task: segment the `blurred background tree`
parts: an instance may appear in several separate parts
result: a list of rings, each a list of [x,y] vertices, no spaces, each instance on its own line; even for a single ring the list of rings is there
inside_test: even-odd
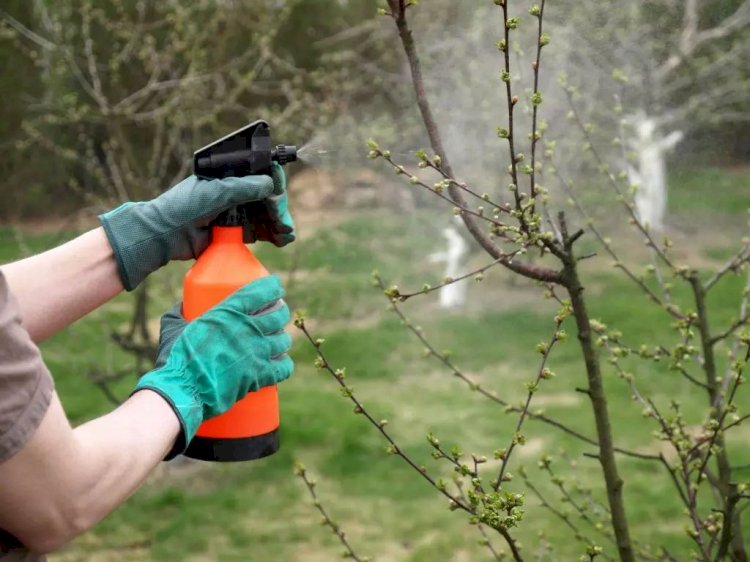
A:
[[[365,87],[370,93],[373,82],[371,76],[353,74],[322,40],[341,43],[353,27],[364,19],[367,2],[220,2],[205,0],[192,3],[112,0],[107,2],[77,1],[47,2],[40,0],[3,6],[1,57],[8,69],[0,85],[4,102],[3,139],[14,155],[4,165],[33,172],[33,179],[8,177],[5,188],[14,198],[14,204],[1,207],[5,219],[51,214],[49,201],[66,192],[55,212],[66,212],[85,203],[104,209],[118,201],[154,196],[190,172],[191,151],[260,116],[273,123],[277,138],[293,138],[299,145],[333,115],[343,113]]]

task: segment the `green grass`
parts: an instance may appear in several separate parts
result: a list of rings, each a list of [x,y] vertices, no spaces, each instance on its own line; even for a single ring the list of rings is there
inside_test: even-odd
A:
[[[341,549],[325,527],[292,469],[295,458],[303,461],[317,481],[319,497],[359,551],[383,561],[489,560],[463,514],[448,511],[446,501],[398,459],[385,454],[383,440],[340,394],[334,380],[313,368],[314,351],[298,336],[293,354],[298,366],[295,376],[282,386],[282,448],[275,456],[257,462],[234,465],[193,464],[186,467],[163,466],[147,485],[102,523],[51,560],[149,560],[326,561],[336,559]],[[442,272],[426,260],[443,224],[433,215],[419,212],[408,220],[385,211],[367,211],[339,225],[321,229],[287,249],[258,248],[266,265],[285,274],[295,268],[288,301],[306,310],[310,328],[324,340],[331,364],[346,368],[349,382],[375,418],[386,418],[400,445],[433,475],[451,478],[451,468],[432,459],[424,434],[433,430],[447,446],[457,442],[464,451],[488,455],[509,442],[517,418],[470,390],[434,359],[423,357],[422,346],[386,309],[387,302],[371,284],[370,272],[377,268],[386,280],[408,290],[439,280]],[[482,284],[471,284],[466,314],[441,312],[435,294],[410,300],[403,308],[440,349],[451,348],[453,361],[466,373],[513,404],[525,397],[524,383],[534,376],[540,359],[533,346],[552,335],[554,303],[533,296],[542,289],[522,283],[510,286],[505,271],[491,270]],[[76,423],[108,410],[107,400],[84,377],[90,370],[133,364],[108,342],[108,330],[127,321],[129,296],[121,296],[108,306],[45,343],[42,347],[69,415]],[[682,560],[689,560],[689,545],[684,532],[687,522],[664,474],[650,463],[623,458],[619,459],[634,536],[643,544],[666,545]],[[669,319],[601,258],[583,262],[591,315],[620,330],[632,345],[676,342]],[[583,455],[594,450],[541,423],[529,420],[524,430],[528,444],[519,448],[510,469],[516,475],[522,465],[556,507],[568,509],[535,464],[543,452],[555,456],[554,468],[568,484],[590,487],[598,501],[605,501],[597,462]],[[534,405],[593,438],[592,415],[584,396],[575,390],[586,382],[571,320],[564,326],[570,336],[554,353],[549,364],[558,377],[544,383]],[[711,201],[717,214],[736,214],[744,197],[733,172],[693,171],[673,177],[671,203],[675,213],[694,212]],[[636,374],[639,387],[662,407],[677,398],[691,423],[700,423],[707,399],[663,363],[627,361],[626,366]],[[613,430],[620,445],[654,452],[661,450],[653,435],[654,429],[610,365],[604,366]],[[535,552],[542,533],[555,546],[558,560],[576,560],[584,548],[528,493],[525,519],[517,535],[528,551]],[[730,275],[716,287],[710,299],[712,325],[718,331],[736,317],[744,279]],[[682,256],[703,266],[731,255],[732,244],[703,246],[701,231]],[[728,442],[735,465],[750,464],[744,427]],[[16,235],[0,229],[0,257],[10,259],[17,253]],[[150,309],[155,318],[175,297],[163,289]],[[159,280],[177,282],[185,267],[176,264],[159,273]],[[27,236],[28,247],[37,252],[56,240],[52,237]],[[638,257],[639,243],[618,240],[618,245]],[[590,528],[584,531],[613,553],[612,545]],[[712,185],[726,185],[720,200],[711,197]],[[688,293],[678,285],[674,300],[687,303]],[[125,396],[134,379],[125,381],[116,389]],[[509,487],[524,491],[518,476]],[[491,478],[498,465],[490,461],[487,475]],[[475,255],[473,263],[483,264],[486,258]],[[738,241],[742,230],[727,234]],[[744,389],[738,403],[748,403]]]
[[[721,215],[746,214],[750,208],[750,169],[744,168],[733,170],[728,170],[720,168],[687,168],[677,170],[671,174],[669,184],[669,197],[670,209],[679,212],[686,211],[703,213],[707,211]]]

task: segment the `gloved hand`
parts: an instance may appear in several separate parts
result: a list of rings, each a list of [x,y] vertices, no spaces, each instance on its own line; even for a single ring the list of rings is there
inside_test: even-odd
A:
[[[171,405],[181,423],[182,432],[168,458],[184,452],[202,422],[225,412],[248,393],[287,379],[293,371],[293,362],[287,353],[291,346],[291,338],[284,328],[290,318],[289,308],[282,299],[284,292],[278,276],[268,276],[255,281],[240,289],[216,306],[189,323],[183,319],[180,303],[162,317],[159,348],[155,369],[142,376],[136,385],[134,392],[145,389],[156,391]]]
[[[145,202],[129,202],[99,216],[115,255],[123,285],[127,291],[132,290],[151,273],[174,259],[184,260],[197,258],[206,248],[210,242],[209,222],[221,212],[233,206],[245,205],[249,221],[244,233],[246,242],[268,241],[282,247],[295,239],[294,226],[288,207],[285,175],[282,167],[274,162],[271,176],[252,176],[207,180],[192,175],[153,200]]]
[[[244,242],[249,243],[257,241],[265,241],[270,242],[279,247],[283,247],[295,240],[294,223],[288,209],[287,182],[283,167],[274,161],[272,169],[274,188],[272,195],[256,203],[250,203],[244,206],[249,223],[245,225],[244,234]]]

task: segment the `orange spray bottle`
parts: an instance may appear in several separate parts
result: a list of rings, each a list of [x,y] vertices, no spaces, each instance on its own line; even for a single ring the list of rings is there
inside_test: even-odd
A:
[[[212,242],[185,276],[183,292],[183,314],[187,320],[192,320],[246,284],[269,274],[264,266],[243,242],[243,227],[246,217],[251,216],[263,202],[256,202],[246,206],[229,209],[211,223]],[[250,393],[226,413],[203,423],[184,454],[189,457],[202,460],[221,462],[253,460],[273,454],[279,449],[279,405],[276,385]],[[195,152],[194,157],[194,174],[207,178],[219,178],[260,174],[270,175],[273,160],[283,165],[296,159],[296,147],[285,145],[272,147],[269,124],[264,121],[257,121]]]

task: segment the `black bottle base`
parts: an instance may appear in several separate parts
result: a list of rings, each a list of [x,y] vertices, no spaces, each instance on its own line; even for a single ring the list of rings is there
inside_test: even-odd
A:
[[[214,438],[195,436],[184,453],[187,457],[199,460],[218,462],[234,462],[256,460],[271,455],[279,450],[280,444],[278,429],[262,435],[244,438]]]

